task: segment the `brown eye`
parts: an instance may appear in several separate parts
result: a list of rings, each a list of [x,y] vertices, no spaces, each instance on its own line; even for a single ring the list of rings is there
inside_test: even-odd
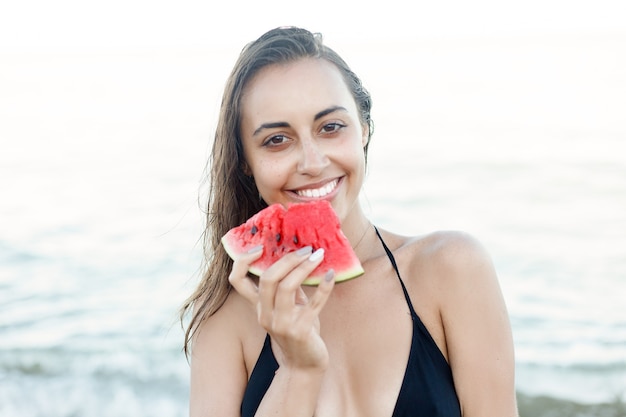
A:
[[[277,146],[282,144],[286,142],[287,138],[283,135],[275,135],[271,137],[263,144],[266,146]]]
[[[333,122],[334,123],[329,123],[323,126],[322,129],[322,133],[334,133],[338,131],[342,128],[346,126],[344,125],[339,123]]]

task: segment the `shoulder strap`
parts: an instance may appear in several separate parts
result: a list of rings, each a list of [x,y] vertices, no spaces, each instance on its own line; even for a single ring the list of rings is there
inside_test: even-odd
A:
[[[386,253],[394,269],[402,287],[403,292],[411,313],[412,317],[417,317],[417,315],[412,304],[411,300],[405,285],[400,275],[398,267],[394,257],[390,249],[388,248],[376,226],[374,226],[375,231],[378,237],[381,242]]]
[[[241,405],[241,417],[254,416],[264,396],[271,384],[275,374],[279,367],[272,350],[271,345],[271,340],[269,334],[266,334],[264,343],[245,390]]]

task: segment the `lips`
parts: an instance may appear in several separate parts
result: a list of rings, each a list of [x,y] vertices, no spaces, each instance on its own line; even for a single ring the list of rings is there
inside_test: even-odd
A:
[[[338,184],[339,180],[335,178],[335,180],[329,182],[318,188],[311,188],[295,190],[295,192],[298,196],[308,198],[322,198],[328,195],[334,191]]]

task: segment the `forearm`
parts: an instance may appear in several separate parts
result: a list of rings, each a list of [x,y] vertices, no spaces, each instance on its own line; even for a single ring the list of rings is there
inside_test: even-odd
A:
[[[276,417],[280,416],[297,417],[312,417],[314,414],[324,375],[324,370],[310,370],[288,369],[281,368],[277,372],[270,387],[264,397],[256,414],[257,417],[262,417],[269,416]]]

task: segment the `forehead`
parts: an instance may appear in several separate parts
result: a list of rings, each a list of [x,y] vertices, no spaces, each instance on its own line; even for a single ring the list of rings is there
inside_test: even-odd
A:
[[[263,69],[253,77],[246,87],[242,99],[242,123],[256,121],[280,120],[291,115],[307,113],[313,114],[332,106],[341,106],[351,111],[356,111],[356,105],[352,96],[339,69],[333,64],[323,59],[308,58],[285,64],[274,64]]]

